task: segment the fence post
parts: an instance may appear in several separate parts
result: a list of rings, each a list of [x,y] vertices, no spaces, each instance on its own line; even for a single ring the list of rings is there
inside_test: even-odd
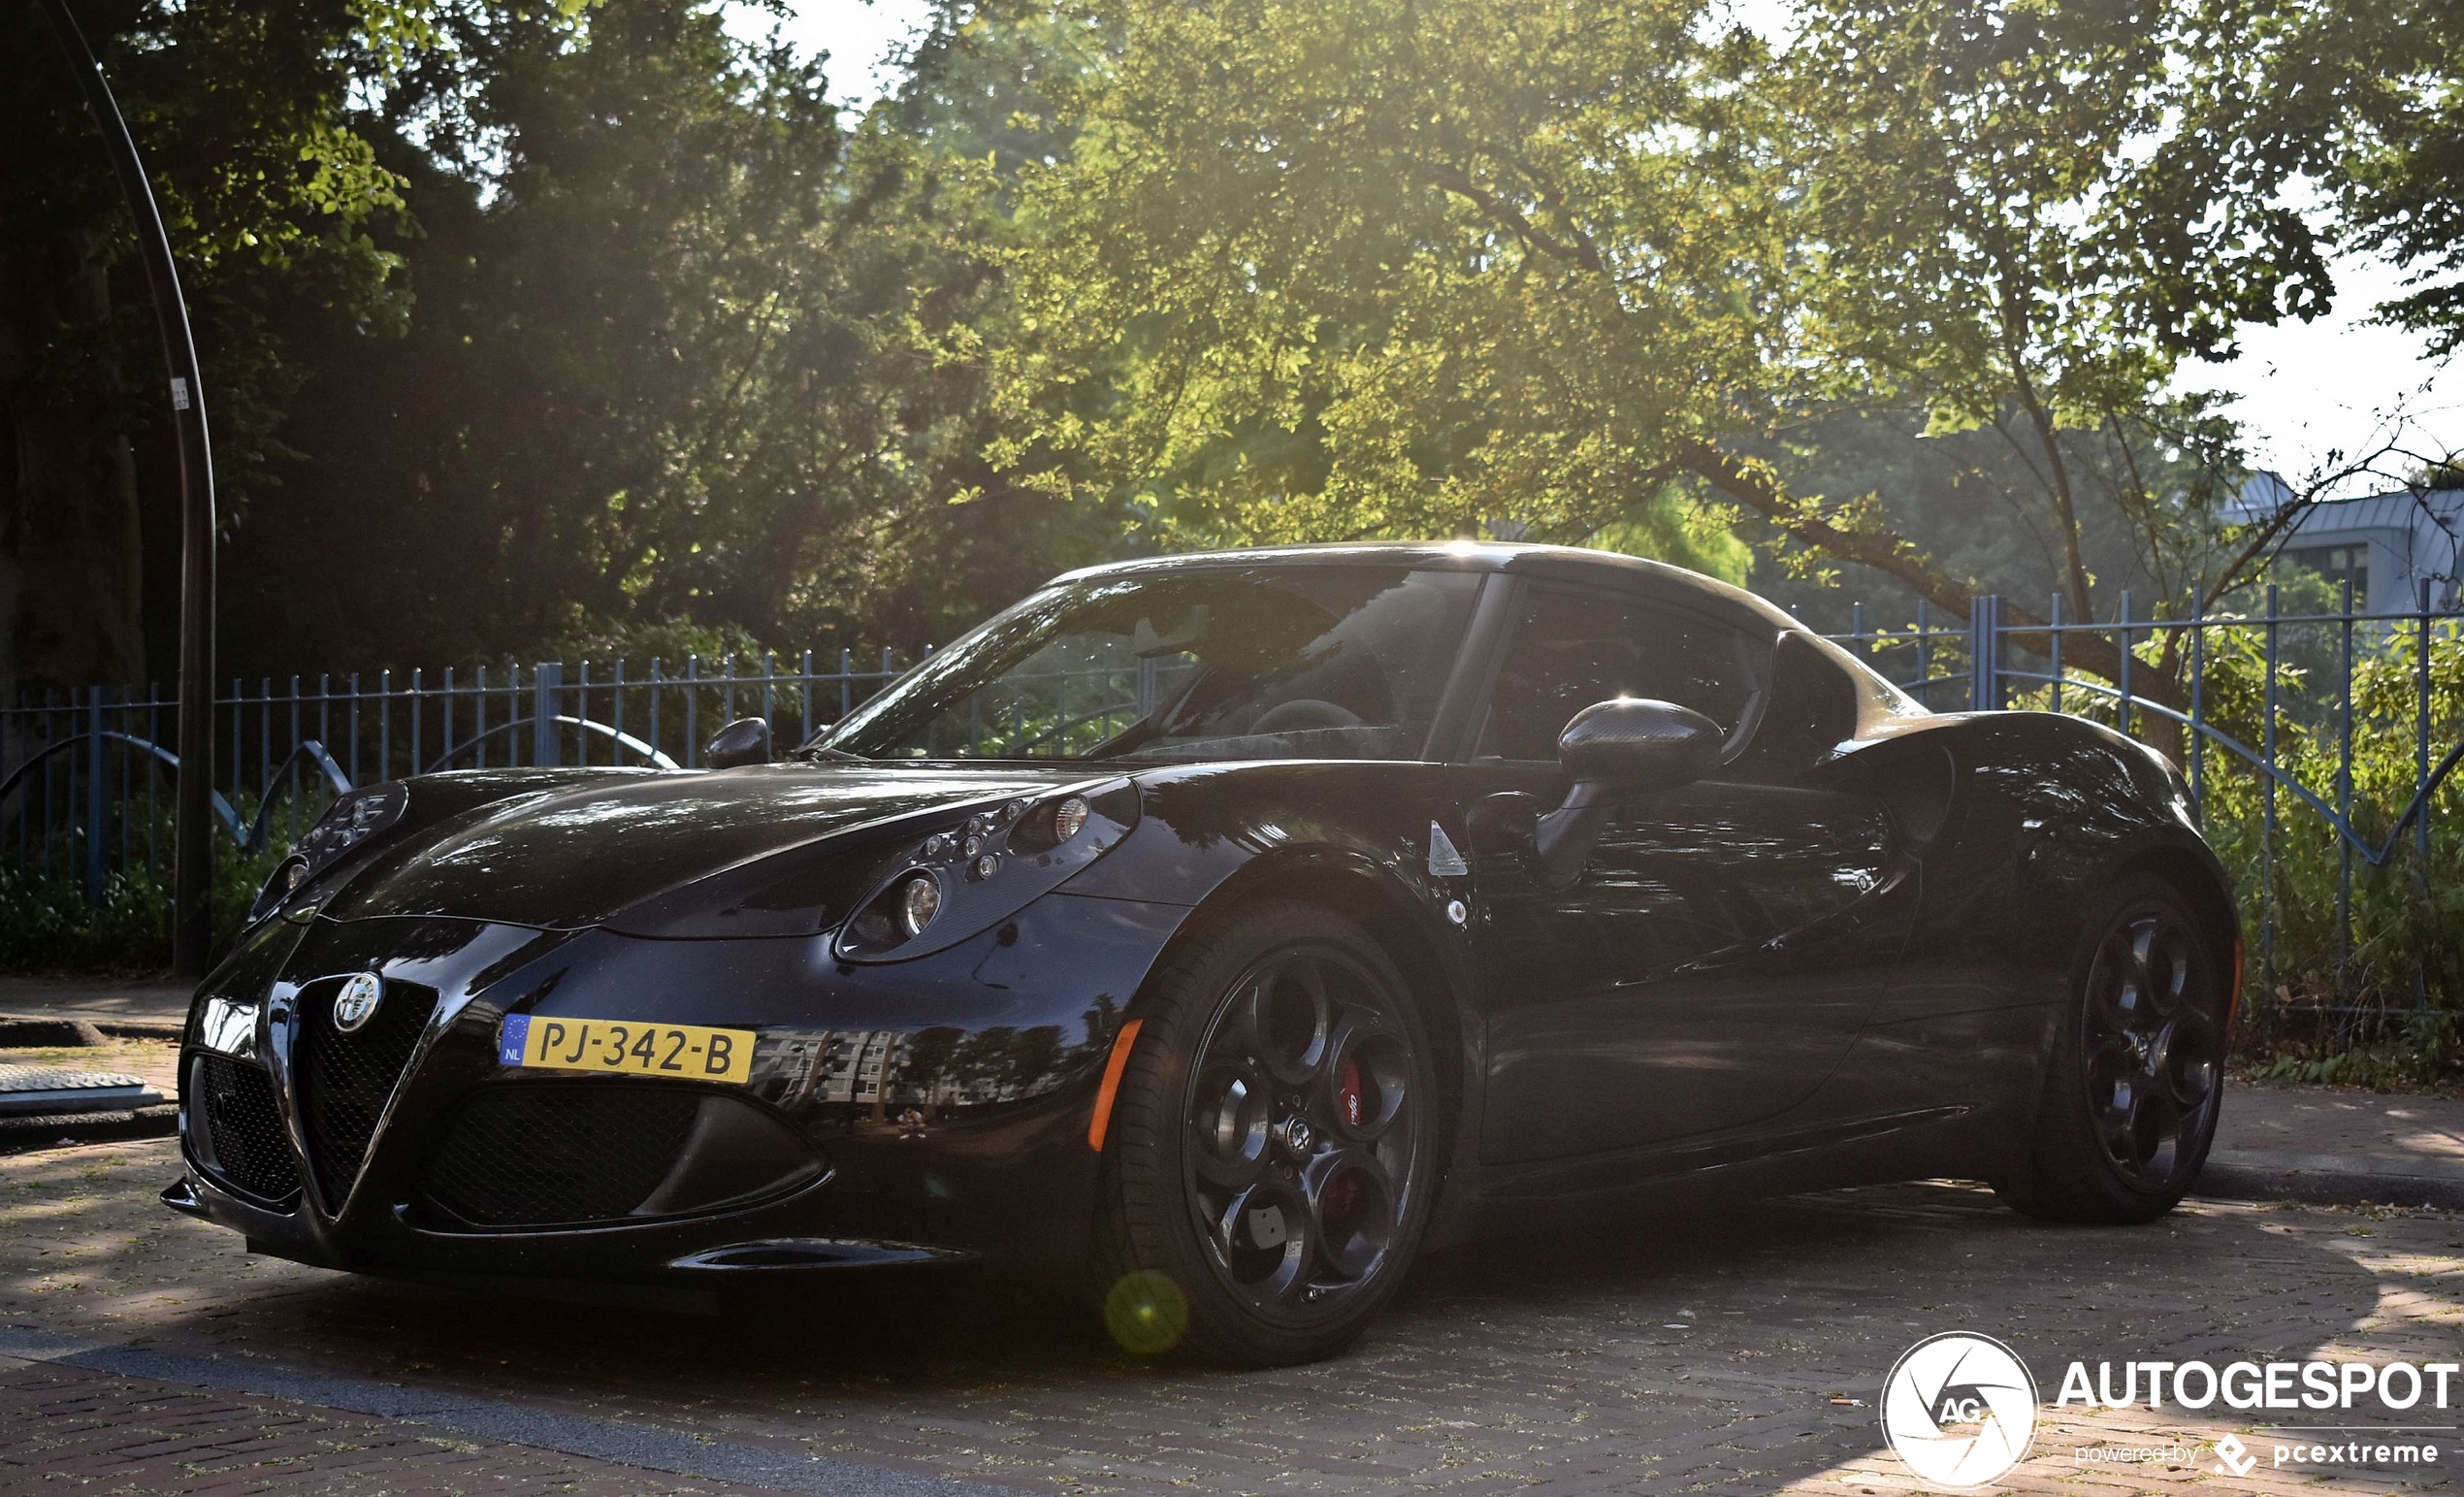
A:
[[[562,663],[546,663],[534,666],[534,764],[538,766],[555,766],[559,761],[559,736],[556,731],[556,694],[562,683]]]
[[[2277,830],[2278,801],[2279,654],[2280,644],[2279,585],[2271,580],[2265,590],[2266,621],[2264,638],[2265,657],[2263,721],[2264,774],[2261,782],[2263,794],[2261,830],[2261,917],[2262,973],[2272,989],[2276,904],[2273,876],[2274,845]]]
[[[2354,589],[2350,569],[2342,576],[2340,631],[2340,709],[2338,717],[2339,767],[2337,782],[2337,823],[2339,858],[2338,906],[2337,996],[2340,1006],[2348,1001],[2351,992],[2349,978],[2351,950],[2352,769],[2354,667],[2353,662]],[[2351,1014],[2342,1015],[2338,1036],[2339,1050],[2351,1046]]]
[[[2191,696],[2187,752],[2189,759],[2189,780],[2192,803],[2203,815],[2205,783],[2204,716],[2205,625],[2204,601],[2197,597],[2194,589],[2191,616]]]
[[[2001,600],[1995,595],[1978,595],[1972,602],[1970,626],[1971,684],[1971,710],[1996,710],[2002,707],[1999,654]]]
[[[2133,731],[2132,691],[2132,667],[2134,659],[2131,648],[2132,599],[2129,590],[2125,589],[2120,593],[2118,609],[2119,667],[2117,724],[2122,733],[2130,734]]]
[[[2429,798],[2430,731],[2433,681],[2431,664],[2432,639],[2430,622],[2432,582],[2425,578],[2416,583],[2419,614],[2416,632],[2417,661],[2416,767],[2415,796],[2420,801],[2415,823],[2418,861],[2416,872],[2417,886],[2426,906],[2430,880]],[[2416,1011],[2426,1011],[2429,1006],[2425,965],[2413,962]]]
[[[685,746],[687,754],[686,768],[698,767],[699,745],[697,739],[698,654],[689,654],[686,664],[685,690]]]
[[[2051,677],[2050,710],[2056,713],[2062,712],[2063,689],[2063,636],[2064,615],[2062,595],[2058,590],[2049,597],[2049,673]]]
[[[103,687],[93,686],[87,691],[87,732],[84,884],[87,904],[97,909],[104,905],[107,880],[106,834],[106,803],[103,779],[104,746]]]
[[[1931,645],[1932,632],[1928,602],[1922,596],[1917,602],[1916,639],[1917,659],[1915,695],[1922,706],[1931,709],[1933,698],[1931,672]]]

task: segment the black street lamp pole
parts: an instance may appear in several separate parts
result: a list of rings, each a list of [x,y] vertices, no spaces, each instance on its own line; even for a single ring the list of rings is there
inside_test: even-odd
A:
[[[168,369],[182,495],[182,562],[176,797],[173,955],[176,975],[192,980],[203,977],[211,948],[211,815],[215,510],[207,422],[194,344],[169,242],[146,173],[102,72],[64,0],[39,0],[73,68],[110,154],[135,221]]]

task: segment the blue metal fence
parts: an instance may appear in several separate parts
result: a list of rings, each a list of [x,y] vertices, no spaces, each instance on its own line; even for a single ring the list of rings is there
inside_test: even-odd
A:
[[[2311,896],[2325,910],[2318,875],[2332,874],[2332,973],[2305,975],[2311,1010],[2331,1015],[2388,1014],[2406,998],[2416,1012],[2436,1007],[2434,963],[2448,962],[2446,1002],[2464,1003],[2453,964],[2464,952],[2464,923],[2442,916],[2442,898],[2464,874],[2453,846],[2434,847],[2434,835],[2464,824],[2464,613],[2432,608],[2427,585],[2410,613],[2358,613],[2348,577],[2337,610],[2286,612],[2272,583],[2247,611],[2138,618],[2125,592],[2112,620],[2070,620],[2056,597],[2039,623],[2012,623],[2004,599],[1979,597],[1966,619],[1946,621],[1923,606],[1906,628],[1871,628],[1859,608],[1847,633],[1832,636],[1934,709],[1991,710],[2019,705],[2090,716],[2162,747],[2182,765],[2210,834],[2243,882],[2261,990],[2275,985],[2289,906]],[[2396,934],[2385,912],[2356,926],[2356,874],[2377,870],[2380,887],[2400,862],[2409,930]],[[2115,667],[2102,675],[2080,668],[2081,639],[2103,642]]]
[[[334,793],[391,777],[460,767],[598,765],[695,767],[709,733],[733,717],[759,713],[787,732],[808,736],[870,696],[902,668],[888,650],[871,656],[688,659],[675,668],[656,658],[643,667],[542,664],[534,667],[235,680],[217,702],[215,812],[232,846],[244,854],[296,837]],[[160,687],[32,691],[0,714],[0,868],[21,876],[81,881],[90,901],[102,902],[114,877],[162,878],[170,857],[176,699]]]

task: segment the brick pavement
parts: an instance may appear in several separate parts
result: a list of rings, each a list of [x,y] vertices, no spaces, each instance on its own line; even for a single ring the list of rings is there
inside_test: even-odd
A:
[[[1116,1352],[1075,1313],[1009,1285],[867,1280],[806,1290],[754,1314],[713,1318],[378,1283],[246,1256],[228,1235],[164,1212],[150,1196],[177,1169],[171,1144],[154,1140],[0,1158],[0,1324],[253,1365],[307,1369],[767,1451],[1063,1492],[1199,1490],[1284,1494],[1519,1490],[1886,1493],[1913,1485],[1877,1441],[1871,1405],[1891,1361],[1921,1334],[1963,1328],[2001,1336],[2052,1385],[2068,1358],[2343,1355],[2452,1361],[2464,1352],[2464,1220],[2448,1213],[2196,1204],[2147,1229],[2058,1231],[2023,1222],[1972,1188],[1928,1185],[1771,1202],[1622,1229],[1489,1246],[1431,1264],[1355,1351],[1316,1366],[1243,1375],[1137,1363]],[[2004,1489],[2099,1493],[2202,1486],[2283,1492],[2307,1483],[2265,1472],[2232,1482],[2206,1470],[2082,1464],[2079,1447],[2210,1443],[2236,1418],[2047,1409],[2034,1452]],[[2338,1489],[2395,1490],[2448,1481],[2464,1451],[2452,1437],[2445,1469],[2335,1475]],[[312,1460],[265,1490],[320,1490]],[[683,1476],[644,1489],[693,1490]]]
[[[293,1401],[253,1397],[0,1356],[0,1492],[93,1490],[120,1494],[318,1493],[431,1497],[518,1497],[552,1493],[587,1497],[760,1497],[766,1488],[681,1481],[673,1476],[511,1444],[473,1440],[397,1421],[343,1414]]]

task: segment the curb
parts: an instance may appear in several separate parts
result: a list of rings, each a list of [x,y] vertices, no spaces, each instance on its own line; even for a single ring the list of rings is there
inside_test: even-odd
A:
[[[2263,1151],[2219,1150],[2211,1153],[2190,1192],[2207,1198],[2245,1201],[2295,1200],[2315,1204],[2353,1206],[2379,1204],[2464,1210],[2464,1166],[2401,1157],[2291,1155]]]
[[[86,1017],[75,1015],[0,1015],[0,1047],[13,1048],[94,1046],[112,1037],[178,1041],[182,1037],[184,1026],[182,1021]]]
[[[0,1155],[58,1146],[173,1136],[178,1131],[178,1108],[175,1102],[126,1112],[40,1116],[0,1119]]]

